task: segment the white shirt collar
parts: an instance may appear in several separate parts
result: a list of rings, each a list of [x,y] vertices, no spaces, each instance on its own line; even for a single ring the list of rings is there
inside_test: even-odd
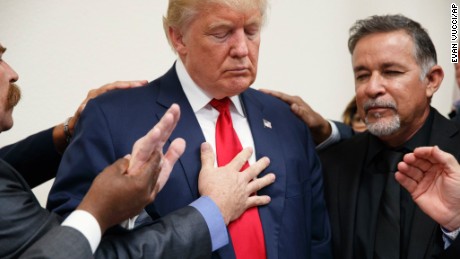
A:
[[[175,69],[184,92],[194,112],[195,113],[204,108],[211,109],[211,105],[207,106],[213,97],[209,95],[192,80],[180,58],[176,62]],[[241,102],[238,96],[233,96],[229,98],[232,102],[235,109],[236,113],[245,118],[245,114]]]

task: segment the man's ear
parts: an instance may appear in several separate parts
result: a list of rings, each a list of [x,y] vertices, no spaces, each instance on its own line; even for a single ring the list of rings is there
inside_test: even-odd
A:
[[[435,65],[430,69],[425,78],[426,81],[427,79],[426,92],[426,96],[430,98],[434,95],[434,94],[439,88],[444,77],[444,73],[442,68],[439,65]]]
[[[169,27],[168,30],[169,37],[174,48],[180,56],[181,55],[185,55],[187,51],[187,49],[185,44],[183,40],[183,36],[179,29]]]

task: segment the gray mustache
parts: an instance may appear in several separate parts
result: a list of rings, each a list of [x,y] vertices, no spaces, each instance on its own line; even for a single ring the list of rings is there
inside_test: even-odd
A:
[[[395,103],[393,101],[389,100],[376,99],[374,100],[370,100],[366,102],[365,103],[363,108],[366,113],[369,109],[377,107],[384,108],[389,108],[396,109],[397,107]]]

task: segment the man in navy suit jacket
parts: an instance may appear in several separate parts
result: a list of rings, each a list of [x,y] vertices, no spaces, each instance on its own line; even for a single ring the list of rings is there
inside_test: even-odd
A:
[[[48,201],[48,207],[65,216],[78,205],[93,179],[99,171],[129,149],[137,138],[144,134],[151,124],[155,124],[171,104],[176,103],[181,107],[181,118],[171,138],[181,137],[188,143],[184,155],[180,158],[163,190],[146,210],[153,217],[162,216],[187,205],[200,197],[201,192],[198,187],[198,174],[200,170],[200,144],[206,140],[215,148],[215,123],[219,113],[208,103],[213,99],[231,98],[230,110],[234,128],[243,146],[255,148],[255,157],[250,158],[250,163],[264,156],[270,157],[271,164],[261,175],[271,172],[276,174],[277,182],[257,193],[271,196],[270,205],[258,207],[267,258],[327,258],[331,257],[330,244],[330,228],[324,200],[321,166],[308,129],[296,116],[290,113],[287,105],[277,99],[249,88],[256,78],[260,35],[266,8],[266,1],[214,1],[210,3],[199,1],[170,1],[167,14],[164,20],[169,41],[179,57],[174,66],[165,74],[144,87],[122,91],[114,91],[89,102],[76,128],[74,137],[64,156]],[[233,242],[215,252],[213,257],[235,258]]]
[[[8,238],[0,238],[0,258],[86,258],[92,258],[92,252],[98,247],[95,256],[99,258],[209,258],[212,250],[227,244],[225,224],[238,217],[247,208],[268,203],[270,198],[250,195],[274,180],[274,175],[270,174],[258,179],[253,180],[270,162],[263,158],[240,175],[239,170],[252,153],[249,149],[242,150],[228,166],[214,168],[214,154],[209,144],[202,144],[202,169],[200,173],[200,187],[209,196],[164,217],[135,231],[107,235],[98,246],[101,234],[110,226],[138,213],[151,202],[167,180],[174,163],[183,152],[186,143],[181,139],[170,144],[167,153],[162,156],[162,148],[178,121],[180,112],[178,105],[173,105],[155,127],[134,144],[131,159],[123,158],[108,166],[104,170],[93,182],[90,189],[76,211],[61,224],[61,218],[41,207],[30,188],[54,177],[63,151],[66,146],[66,135],[73,133],[73,127],[87,101],[104,92],[116,88],[124,88],[139,85],[143,81],[118,81],[90,91],[87,97],[80,106],[72,120],[28,137],[23,140],[0,149],[0,236]],[[15,83],[19,75],[1,58],[6,50],[0,43],[0,132],[8,130],[13,126],[13,110],[20,98],[20,92]],[[221,217],[225,220],[219,225],[207,219]],[[225,238],[220,244],[216,238],[222,231]]]

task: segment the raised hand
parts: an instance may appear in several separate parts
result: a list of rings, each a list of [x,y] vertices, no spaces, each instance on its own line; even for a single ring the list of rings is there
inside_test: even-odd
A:
[[[180,109],[177,104],[173,104],[167,111],[156,125],[143,137],[136,141],[133,147],[128,173],[135,172],[146,163],[151,155],[155,152],[162,154],[163,147],[170,136],[180,118]],[[173,167],[175,163],[185,150],[185,142],[183,139],[179,138],[173,141],[169,147],[166,153],[162,158],[161,163],[161,169],[159,173],[158,180],[155,185],[154,193],[152,191],[153,199],[158,192],[162,189],[168,179]]]
[[[452,155],[441,150],[436,146],[434,147],[424,147],[416,148],[413,153],[406,154],[402,162],[398,163],[398,171],[395,176],[397,181],[405,188],[409,191],[413,199],[424,212],[445,228],[452,231],[460,227],[460,166],[457,161]]]
[[[153,201],[158,193],[165,184],[176,161],[183,153],[185,149],[185,141],[182,139],[177,139],[172,142],[164,156],[163,153],[163,147],[177,124],[180,116],[180,110],[178,105],[173,104],[157,124],[143,137],[138,140],[133,146],[132,154],[118,160],[104,169],[94,180],[88,192],[80,204],[77,209],[85,210],[93,215],[96,219],[101,227],[103,233],[107,228],[139,214],[143,208]]]

